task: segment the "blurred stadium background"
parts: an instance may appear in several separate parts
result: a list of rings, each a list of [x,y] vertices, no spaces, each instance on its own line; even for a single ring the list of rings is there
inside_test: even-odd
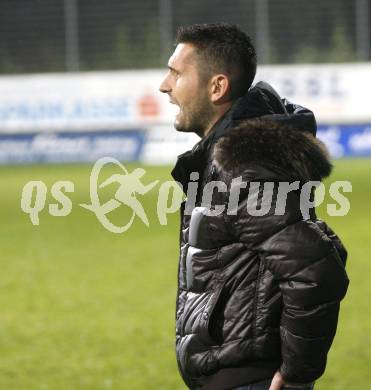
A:
[[[185,24],[222,21],[236,23],[252,37],[258,50],[259,68],[256,80],[269,81],[282,96],[315,110],[319,126],[318,135],[327,145],[334,159],[334,173],[330,180],[349,180],[354,190],[348,195],[352,207],[346,217],[329,217],[326,213],[326,200],[318,213],[336,229],[349,250],[348,270],[351,280],[349,293],[343,304],[338,334],[329,358],[328,370],[317,386],[318,390],[368,389],[370,381],[371,354],[370,284],[371,148],[371,116],[370,101],[371,79],[371,1],[367,0],[295,0],[173,1],[125,0],[0,0],[0,262],[1,266],[0,289],[0,389],[184,389],[178,376],[173,349],[173,323],[176,286],[178,219],[176,214],[170,215],[167,226],[160,225],[156,215],[157,193],[153,191],[142,199],[150,221],[149,229],[136,219],[130,230],[119,236],[106,231],[92,214],[77,205],[89,202],[89,179],[92,163],[102,156],[111,156],[125,162],[128,171],[140,165],[146,168],[145,182],[169,180],[171,165],[177,156],[198,141],[196,136],[175,133],[172,126],[174,111],[158,91],[177,27]],[[20,206],[22,188],[29,180],[43,180],[49,188],[57,180],[72,180],[76,190],[69,195],[73,202],[72,214],[55,219],[49,215],[47,205],[56,201],[48,194],[45,208],[40,215],[40,226],[33,226]],[[129,216],[122,210],[112,217],[119,222]],[[108,200],[113,191],[104,193]]]

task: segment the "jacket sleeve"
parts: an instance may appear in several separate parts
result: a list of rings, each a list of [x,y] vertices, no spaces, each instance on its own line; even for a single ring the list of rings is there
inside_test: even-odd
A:
[[[251,216],[248,211],[250,206],[246,198],[239,203],[237,214],[233,224],[239,240],[252,249],[258,251],[265,260],[265,264],[279,284],[283,300],[280,328],[282,363],[280,371],[286,382],[301,383],[312,382],[323,374],[326,364],[326,358],[336,332],[339,308],[339,303],[347,291],[348,279],[344,268],[346,252],[337,236],[321,221],[302,220],[299,204],[299,197],[294,193],[288,193],[287,206],[284,215],[274,215],[273,207],[265,216]]]

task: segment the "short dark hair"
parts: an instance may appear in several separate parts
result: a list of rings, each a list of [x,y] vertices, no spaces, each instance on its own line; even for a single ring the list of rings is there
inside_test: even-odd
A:
[[[183,43],[189,43],[195,46],[198,55],[201,59],[202,71],[209,79],[214,72],[223,72],[229,77],[231,86],[230,99],[234,100],[245,94],[250,87],[254,79],[256,72],[257,62],[256,53],[250,37],[234,25],[223,23],[214,23],[212,24],[196,24],[179,28],[177,33],[176,44]]]

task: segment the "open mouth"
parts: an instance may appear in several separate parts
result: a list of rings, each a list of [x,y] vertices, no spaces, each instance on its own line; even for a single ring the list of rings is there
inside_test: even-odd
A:
[[[173,101],[171,101],[169,102],[175,106],[175,114],[177,115],[179,114],[181,109],[179,104]]]
[[[178,116],[180,113],[181,109],[180,104],[173,100],[174,99],[169,98],[169,102],[173,105],[175,106],[175,108],[174,112],[175,116]]]

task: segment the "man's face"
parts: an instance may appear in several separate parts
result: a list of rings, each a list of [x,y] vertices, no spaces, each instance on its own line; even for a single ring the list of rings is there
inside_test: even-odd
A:
[[[170,102],[179,106],[179,112],[176,116],[174,126],[178,131],[187,132],[195,132],[202,136],[207,129],[214,114],[213,106],[208,94],[208,83],[200,75],[198,58],[193,45],[184,43],[186,44],[178,44],[173,54],[170,58],[168,64],[169,71],[160,86],[160,91],[169,94]]]

